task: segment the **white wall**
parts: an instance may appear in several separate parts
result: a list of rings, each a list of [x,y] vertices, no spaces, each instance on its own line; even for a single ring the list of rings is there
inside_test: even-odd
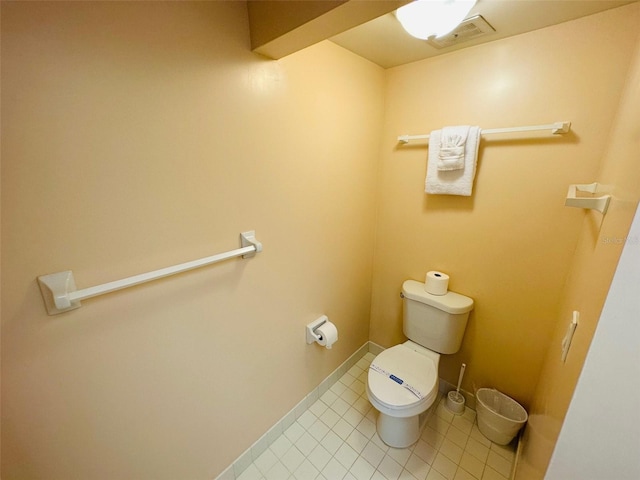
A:
[[[602,480],[606,479],[625,480],[637,480],[640,476],[640,437],[638,433],[640,421],[640,299],[638,288],[640,284],[640,209],[638,209],[624,248],[594,337],[546,475],[546,480]]]

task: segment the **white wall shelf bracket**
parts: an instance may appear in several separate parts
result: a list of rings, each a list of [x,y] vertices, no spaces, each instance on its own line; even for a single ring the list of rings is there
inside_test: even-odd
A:
[[[249,258],[262,251],[262,244],[255,237],[255,231],[248,231],[240,234],[241,248],[204,258],[165,268],[92,287],[77,290],[72,270],[45,275],[38,277],[38,282],[48,315],[54,315],[81,307],[81,300],[112,292],[201,267],[236,257]]]
[[[576,184],[570,185],[565,202],[565,206],[587,209],[593,209],[598,211],[604,215],[607,211],[611,197],[610,194],[598,195],[602,193],[602,186],[597,183],[592,183],[590,184]]]
[[[551,130],[552,134],[566,134],[570,132],[571,124],[572,123],[567,121],[564,121],[560,122],[555,122],[552,127]]]
[[[78,308],[82,305],[79,300],[71,301],[69,297],[70,292],[76,291],[76,285],[72,270],[51,274],[45,275],[38,277],[38,282],[48,315],[54,315]]]
[[[255,235],[255,231],[247,231],[249,232],[244,232],[240,234],[241,238],[241,247],[248,247],[253,246],[255,249],[255,251],[242,255],[242,258],[249,258],[253,257],[258,253],[262,252],[262,243],[256,240]]]

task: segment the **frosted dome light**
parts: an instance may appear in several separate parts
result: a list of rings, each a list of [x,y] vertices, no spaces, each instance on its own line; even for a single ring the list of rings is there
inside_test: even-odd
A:
[[[463,21],[476,2],[476,0],[418,0],[399,8],[396,12],[396,16],[405,30],[411,35],[417,38],[425,40],[434,36],[438,37],[450,32]]]

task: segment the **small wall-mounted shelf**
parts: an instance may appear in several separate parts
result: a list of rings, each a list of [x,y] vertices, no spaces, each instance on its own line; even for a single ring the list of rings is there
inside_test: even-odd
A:
[[[602,192],[599,183],[593,183],[589,184],[570,184],[565,203],[565,206],[596,210],[605,215],[611,198],[611,195],[607,194],[596,196]]]

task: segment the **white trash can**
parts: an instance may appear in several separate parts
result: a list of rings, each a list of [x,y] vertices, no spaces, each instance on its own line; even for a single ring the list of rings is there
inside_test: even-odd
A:
[[[509,444],[524,425],[528,419],[528,415],[526,411],[521,405],[511,398],[495,389],[481,388],[476,392],[477,406],[477,414],[478,426],[482,434],[491,441],[500,445],[505,445]]]

